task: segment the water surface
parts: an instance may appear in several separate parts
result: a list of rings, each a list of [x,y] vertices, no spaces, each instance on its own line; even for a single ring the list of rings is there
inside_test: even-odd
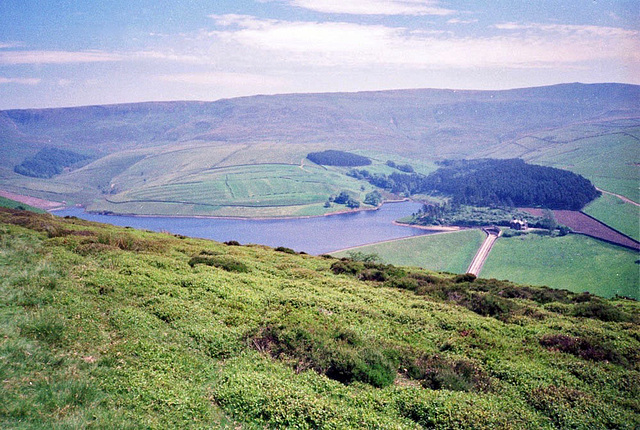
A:
[[[386,203],[378,210],[357,212],[320,217],[293,219],[270,219],[266,220],[201,218],[147,217],[90,214],[79,208],[70,208],[52,212],[60,216],[73,216],[92,221],[155,231],[166,231],[187,236],[210,239],[222,242],[235,240],[243,244],[261,244],[273,247],[283,246],[313,254],[320,254],[355,246],[403,237],[423,235],[432,232],[416,228],[394,225],[393,221],[412,214],[422,207],[420,203],[406,201],[397,203]]]

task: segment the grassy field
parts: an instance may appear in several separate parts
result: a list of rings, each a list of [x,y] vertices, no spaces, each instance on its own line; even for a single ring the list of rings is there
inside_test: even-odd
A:
[[[613,228],[637,240],[640,240],[640,208],[624,201],[614,196],[603,194],[602,196],[585,207],[583,211]]]
[[[528,162],[566,169],[582,175],[604,190],[623,195],[632,200],[640,203],[640,191],[637,186],[640,181],[640,152],[637,147],[640,136],[640,124],[636,122],[615,122],[574,126],[535,133],[522,137],[492,153],[484,153],[485,156],[505,158],[520,157]]]
[[[260,246],[229,246],[207,241],[112,227],[78,220],[0,210],[0,421],[1,428],[134,428],[157,429],[175,428],[422,429],[486,429],[637,428],[640,424],[638,395],[640,380],[637,302],[575,295],[570,293],[428,272],[379,266],[374,270],[359,263],[280,252]],[[386,282],[360,279],[388,277]]]
[[[545,285],[555,288],[565,288],[575,292],[585,291],[610,298],[616,294],[640,299],[640,284],[638,254],[630,250],[612,245],[584,236],[574,235],[552,238],[530,234],[525,236],[499,239],[490,254],[481,273],[481,277],[507,279],[517,282],[538,285]]]
[[[485,237],[484,233],[476,229],[415,237],[360,247],[354,250],[368,254],[377,254],[382,261],[390,264],[420,267],[437,271],[444,271],[452,273],[465,273],[470,263]],[[348,256],[348,251],[333,253],[337,257],[343,257]]]
[[[316,165],[305,159],[306,154],[321,147],[317,144],[288,145],[268,143],[240,144],[186,142],[178,144],[173,143],[111,154],[75,171],[67,172],[49,180],[22,177],[15,175],[3,185],[9,190],[34,196],[84,204],[89,210],[122,213],[169,215],[199,215],[256,217],[320,215],[346,209],[342,206],[323,208],[330,195],[336,195],[345,190],[363,200],[366,193],[372,190],[372,186],[344,175],[346,168],[327,168]],[[386,160],[377,163],[383,166]]]

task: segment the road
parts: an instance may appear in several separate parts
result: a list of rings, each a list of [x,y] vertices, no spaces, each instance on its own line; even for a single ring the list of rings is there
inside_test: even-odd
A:
[[[487,238],[484,241],[474,257],[467,271],[467,272],[478,276],[493,246],[495,242],[501,234],[500,230],[496,228],[483,228],[483,231],[487,234]]]

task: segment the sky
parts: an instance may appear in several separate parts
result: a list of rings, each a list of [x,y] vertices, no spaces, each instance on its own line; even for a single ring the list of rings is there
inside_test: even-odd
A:
[[[172,100],[210,100],[259,94],[352,91],[416,88],[504,89],[572,82],[614,82],[640,84],[640,0],[207,0],[0,0],[0,109],[55,107]]]

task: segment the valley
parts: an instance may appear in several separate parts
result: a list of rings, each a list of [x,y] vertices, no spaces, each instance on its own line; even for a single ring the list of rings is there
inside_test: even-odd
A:
[[[407,196],[392,193],[348,174],[352,167],[316,164],[306,155],[329,149],[366,157],[371,163],[364,168],[373,175],[405,174],[396,166],[408,166],[415,174],[430,175],[444,159],[520,158],[529,163],[564,169],[584,176],[603,192],[583,209],[586,213],[637,241],[640,236],[639,184],[640,130],[639,86],[608,84],[571,84],[504,91],[481,91],[416,90],[351,93],[260,96],[209,102],[169,102],[0,112],[3,156],[0,160],[0,188],[6,192],[84,207],[89,213],[175,217],[268,218],[302,218],[376,208],[364,202],[370,193],[381,192],[381,199],[392,200]],[[433,236],[425,250],[451,258],[451,263],[406,258],[414,247],[394,251],[387,261],[414,264],[432,269],[463,273],[471,260],[455,256],[456,250]],[[43,171],[61,171],[49,177],[31,177],[16,172],[16,165],[41,162]],[[548,279],[549,285],[581,291],[599,286],[581,284],[577,276],[571,281]],[[59,155],[53,162],[78,161],[75,165],[49,167],[45,148],[55,148]],[[638,281],[626,276],[622,290],[636,297]],[[511,271],[499,265],[492,269],[491,276],[510,279]],[[578,241],[584,246],[607,253],[597,241]],[[342,192],[360,207],[333,201]],[[516,252],[516,241],[504,238],[497,242]],[[435,195],[414,195],[413,200],[443,201]],[[562,269],[579,274],[579,264]],[[543,280],[526,276],[522,281],[537,283]],[[561,240],[540,239],[553,247]],[[473,240],[461,249],[478,249]],[[322,253],[344,247],[337,244]],[[373,236],[371,242],[389,239]],[[309,251],[312,245],[296,250]],[[240,235],[225,240],[243,239]],[[542,265],[531,272],[543,270]]]

